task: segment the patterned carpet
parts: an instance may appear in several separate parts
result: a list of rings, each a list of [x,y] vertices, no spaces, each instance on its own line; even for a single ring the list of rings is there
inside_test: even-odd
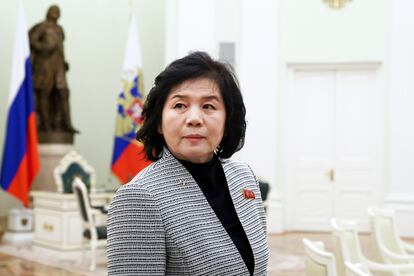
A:
[[[0,263],[4,266],[0,266],[0,275],[66,275],[88,275],[92,276],[99,275],[107,275],[106,262],[106,254],[105,250],[99,250],[97,253],[97,269],[93,272],[89,271],[90,258],[89,257],[89,252],[83,253],[71,253],[68,258],[58,256],[52,252],[49,252],[35,247],[27,246],[0,245],[0,254],[4,254],[12,257],[39,264],[41,265],[36,267],[36,273],[30,274],[30,271],[33,271],[33,265],[27,265],[27,262],[20,262],[16,261],[8,267],[5,264],[3,255],[0,259]],[[42,270],[42,265],[48,267],[53,271],[50,271],[45,268]],[[10,271],[11,269],[13,273],[9,274],[4,274],[5,271]],[[70,274],[64,273],[65,272],[71,272]],[[14,259],[8,258],[9,261]],[[53,268],[59,269],[55,271]]]

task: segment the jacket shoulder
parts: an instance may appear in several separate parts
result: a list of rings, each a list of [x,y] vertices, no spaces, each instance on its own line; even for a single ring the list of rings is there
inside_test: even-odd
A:
[[[161,172],[165,169],[162,163],[163,163],[162,160],[158,160],[152,163],[140,172],[131,180],[126,184],[122,186],[127,187],[130,189],[144,189],[149,191],[152,190],[151,187],[157,181],[154,181],[160,173]]]
[[[234,169],[239,170],[245,170],[252,171],[250,167],[247,163],[230,159],[221,159],[221,160],[223,167],[232,170]]]

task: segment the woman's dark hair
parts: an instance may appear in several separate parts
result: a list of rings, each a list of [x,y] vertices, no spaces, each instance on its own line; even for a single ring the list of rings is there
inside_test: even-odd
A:
[[[173,62],[164,69],[155,79],[154,85],[150,91],[145,102],[142,113],[144,120],[143,124],[137,133],[136,139],[144,144],[145,153],[148,159],[152,161],[158,160],[165,145],[164,137],[157,131],[161,124],[163,107],[172,88],[180,84],[185,81],[202,77],[207,78],[215,82],[218,86],[224,102],[226,113],[226,119],[224,129],[224,136],[216,151],[217,157],[227,158],[231,157],[234,153],[242,148],[244,144],[246,125],[245,116],[246,112],[239,86],[237,78],[230,66],[221,62],[213,60],[206,52],[193,52],[186,56]]]

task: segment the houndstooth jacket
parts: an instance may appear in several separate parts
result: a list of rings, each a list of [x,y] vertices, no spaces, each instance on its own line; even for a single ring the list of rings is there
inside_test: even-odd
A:
[[[140,173],[129,183],[119,188],[109,208],[107,249],[108,263],[108,275],[239,275],[250,275],[240,254],[199,187],[188,171],[166,148],[162,157]],[[222,164],[235,209],[249,241],[254,255],[254,275],[265,275],[268,259],[268,250],[265,215],[257,182],[249,166],[243,163],[222,159]],[[249,189],[255,193],[256,199],[243,197],[243,189]]]

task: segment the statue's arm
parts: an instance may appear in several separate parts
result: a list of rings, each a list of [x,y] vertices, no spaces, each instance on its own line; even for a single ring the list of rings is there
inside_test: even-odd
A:
[[[65,36],[63,28],[60,26],[58,26],[62,36],[62,42],[65,38]]]
[[[60,26],[59,25],[59,29],[61,33],[62,41],[64,41],[65,37],[64,31],[62,27]],[[69,71],[69,64],[66,60],[64,61],[65,71]],[[63,43],[62,46],[63,48]]]
[[[44,27],[40,25],[36,25],[30,30],[29,35],[30,45],[33,50],[42,52],[46,52],[51,51],[55,49],[57,45],[56,40],[51,37],[47,35],[47,29]]]

